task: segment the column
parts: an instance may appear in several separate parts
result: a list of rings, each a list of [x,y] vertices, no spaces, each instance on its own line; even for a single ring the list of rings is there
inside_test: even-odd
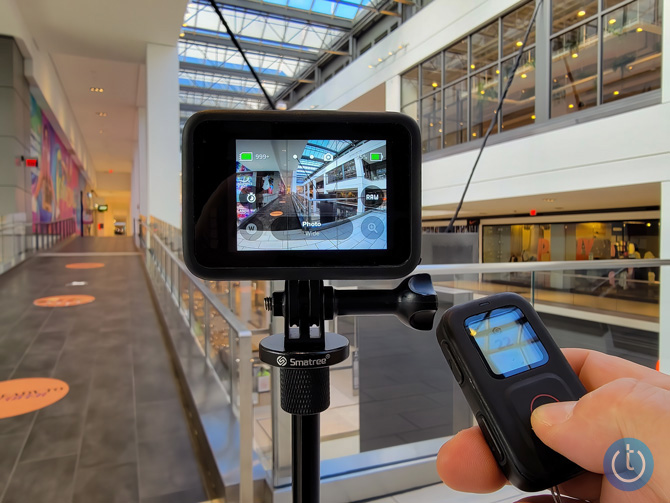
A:
[[[134,222],[139,222],[140,217],[148,217],[149,209],[149,200],[147,174],[147,145],[146,122],[146,108],[138,108],[138,143],[135,152],[132,171],[131,182],[131,215]],[[140,232],[136,227],[135,232]]]
[[[386,81],[385,93],[386,97],[386,111],[392,111],[399,112],[401,109],[401,79],[400,75],[396,75],[390,79]]]
[[[180,153],[178,59],[177,47],[152,44],[147,44],[146,62],[147,82],[146,133],[146,154],[148,197],[147,217],[152,216],[176,227],[181,227],[181,166]]]
[[[30,150],[30,96],[28,84],[24,76],[23,59],[14,38],[0,37],[0,218],[3,223],[32,222],[30,169],[26,168],[21,156],[28,157]]]
[[[660,280],[659,323],[659,348],[660,370],[670,375],[670,266],[661,267]],[[660,250],[660,257],[663,259],[670,259],[670,180],[661,183],[661,207]]]
[[[670,0],[661,0],[663,16],[662,23],[662,31],[663,49],[661,55],[661,79],[662,103],[666,103],[670,102],[670,50],[667,50],[668,45],[667,41],[670,40]]]

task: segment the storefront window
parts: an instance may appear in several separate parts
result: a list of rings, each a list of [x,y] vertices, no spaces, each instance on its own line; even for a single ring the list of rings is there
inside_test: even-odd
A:
[[[468,94],[467,85],[467,80],[464,80],[445,89],[444,94],[444,147],[460,144],[467,141],[467,124],[468,120],[467,113]]]
[[[476,32],[471,36],[472,52],[470,69],[476,71],[489,64],[496,62],[499,56],[498,51],[498,22],[497,20]]]
[[[422,142],[422,151],[425,153],[440,149],[441,139],[442,119],[441,92],[438,92],[428,97],[421,100],[421,105],[422,115],[421,120]]]
[[[602,20],[603,38],[603,83],[602,100],[606,103],[660,88],[661,76],[661,21],[660,12],[654,0],[639,0],[605,15]]]
[[[502,56],[505,57],[517,53],[521,45],[529,23],[530,23],[535,6],[535,2],[530,2],[502,18]],[[526,46],[528,47],[535,43],[535,28],[533,25]]]
[[[442,54],[438,54],[426,62],[422,63],[421,68],[422,83],[421,87],[422,91],[422,97],[442,87]]]
[[[495,120],[494,112],[497,106],[499,94],[499,77],[497,67],[492,67],[478,74],[471,78],[471,131],[470,135],[472,140],[483,137],[487,130],[492,119]],[[497,133],[497,126],[493,125],[492,134]]]
[[[597,104],[597,88],[598,34],[597,21],[594,20],[552,39],[552,80],[551,117],[556,117],[592,107]]]
[[[552,0],[552,32],[556,33],[568,28],[594,15],[598,12],[598,0]]]
[[[568,261],[655,258],[659,256],[659,220],[644,221],[593,222],[573,223],[527,224],[484,226],[482,232],[483,239],[482,258],[484,262]]]
[[[508,130],[535,123],[535,50],[531,49],[523,54],[520,64],[516,72],[514,79],[506,97],[502,110],[502,129]],[[516,60],[515,56],[503,62],[502,66],[503,78],[503,89],[506,86]]]

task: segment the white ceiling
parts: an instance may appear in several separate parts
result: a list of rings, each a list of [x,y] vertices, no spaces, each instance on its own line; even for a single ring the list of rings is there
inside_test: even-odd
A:
[[[459,218],[479,218],[488,216],[507,215],[529,215],[530,210],[534,209],[540,214],[577,211],[602,210],[618,208],[632,208],[660,206],[660,183],[652,183],[599,189],[535,195],[523,197],[493,199],[484,201],[468,201],[467,196],[459,214]],[[447,204],[423,208],[422,215],[424,220],[452,217],[457,204]],[[424,185],[430,182],[423,179]]]
[[[111,1],[89,0],[22,0],[17,3],[27,24],[39,47],[49,51],[97,172],[127,173],[131,171],[137,140],[138,121],[137,108],[145,105],[146,94],[145,67],[146,43],[176,45],[188,0],[115,0]],[[90,87],[104,88],[104,93],[90,93]],[[107,117],[98,117],[95,112],[107,112]]]

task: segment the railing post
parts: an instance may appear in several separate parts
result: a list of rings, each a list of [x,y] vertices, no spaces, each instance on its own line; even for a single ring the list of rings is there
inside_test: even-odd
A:
[[[210,304],[208,300],[204,297],[204,345],[205,359],[208,363],[210,360],[209,354],[210,338],[211,334],[210,323]]]
[[[531,304],[534,305],[535,303],[535,271],[531,271]]]
[[[251,332],[244,334],[239,334],[240,363],[239,368],[239,384],[238,388],[239,398],[240,451],[239,455],[240,463],[240,502],[253,502],[253,405],[252,396],[253,392],[252,373],[252,365]]]

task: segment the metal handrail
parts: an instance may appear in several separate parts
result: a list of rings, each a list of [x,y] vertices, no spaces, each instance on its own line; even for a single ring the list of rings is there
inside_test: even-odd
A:
[[[165,251],[170,258],[175,262],[177,266],[198,288],[206,299],[232,328],[237,332],[240,337],[251,337],[252,331],[240,320],[234,314],[231,310],[222,303],[216,295],[204,284],[202,280],[191,273],[183,262],[169,248],[159,237],[152,235],[152,241],[156,241]]]
[[[524,262],[487,263],[419,265],[412,274],[421,273],[426,273],[436,276],[468,274],[524,272],[578,270],[619,269],[623,267],[628,268],[647,268],[665,266],[670,266],[670,259],[618,259],[612,260],[566,261]]]

